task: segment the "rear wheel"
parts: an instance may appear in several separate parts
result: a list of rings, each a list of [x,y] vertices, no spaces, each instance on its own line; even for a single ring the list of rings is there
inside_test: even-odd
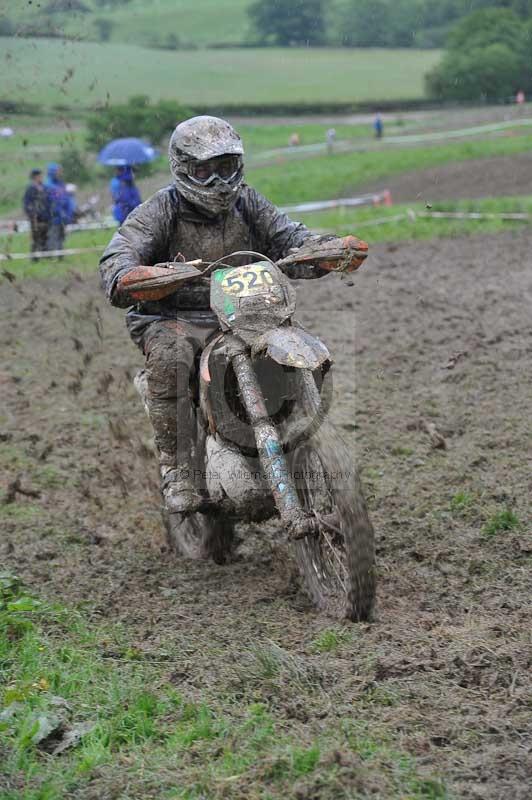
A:
[[[171,550],[181,557],[197,560],[213,559],[216,564],[228,563],[233,553],[235,539],[233,522],[222,516],[214,516],[199,512],[187,515],[179,514],[169,514],[164,507],[162,513],[168,541]],[[196,435],[191,456],[191,467],[196,475],[205,475],[205,448],[206,432],[199,409],[195,413],[195,421]],[[206,479],[202,477],[197,488],[203,496],[207,496]]]
[[[367,511],[360,479],[342,442],[329,426],[323,425],[311,439],[296,446],[290,458],[291,468],[300,501],[305,510],[317,518],[319,532],[295,542],[295,556],[307,593],[318,608],[337,618],[361,621],[370,619],[374,603],[376,586],[374,543],[374,532]]]

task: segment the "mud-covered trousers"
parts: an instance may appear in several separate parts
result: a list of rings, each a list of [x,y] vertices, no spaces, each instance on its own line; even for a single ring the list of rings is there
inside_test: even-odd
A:
[[[160,461],[161,467],[189,466],[193,435],[191,379],[195,372],[199,357],[207,339],[217,328],[216,324],[201,326],[174,320],[162,320],[151,323],[146,329],[139,343],[146,357],[145,367],[148,391],[148,408]]]
[[[52,251],[64,250],[65,232],[65,225],[61,224],[51,223],[48,229],[47,240],[47,245],[46,249]]]
[[[47,222],[43,222],[33,219],[30,221],[31,229],[31,253],[47,251],[48,224]]]

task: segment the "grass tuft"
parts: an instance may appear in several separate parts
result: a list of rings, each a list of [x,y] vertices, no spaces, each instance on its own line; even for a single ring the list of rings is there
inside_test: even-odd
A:
[[[517,516],[510,508],[506,508],[497,512],[491,516],[484,526],[483,529],[483,533],[488,536],[493,536],[501,532],[511,530],[519,527],[520,522]]]
[[[295,654],[289,652],[271,640],[254,646],[250,650],[250,660],[249,673],[260,680],[278,683],[288,683],[305,688],[318,685],[321,681],[321,676],[314,666],[307,663],[305,659]]]
[[[332,652],[338,649],[343,644],[351,639],[350,632],[344,629],[337,630],[332,628],[323,630],[315,640],[311,643],[311,649],[319,653]]]
[[[395,456],[406,457],[413,455],[414,451],[412,447],[406,446],[398,445],[391,448],[391,454]]]
[[[469,492],[465,491],[460,491],[453,495],[450,501],[450,508],[452,512],[462,512],[471,507],[474,501],[473,496]]]

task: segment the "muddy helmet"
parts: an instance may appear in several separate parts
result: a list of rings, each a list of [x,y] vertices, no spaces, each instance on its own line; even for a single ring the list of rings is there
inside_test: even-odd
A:
[[[197,116],[184,121],[176,127],[169,142],[169,158],[171,171],[177,188],[186,200],[212,216],[229,211],[236,202],[243,179],[243,146],[241,138],[229,123],[219,118],[210,116]]]

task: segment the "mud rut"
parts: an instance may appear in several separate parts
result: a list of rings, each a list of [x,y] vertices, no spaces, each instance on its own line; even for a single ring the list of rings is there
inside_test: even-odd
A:
[[[308,643],[331,622],[314,614],[292,583],[276,525],[242,531],[241,559],[226,567],[176,560],[164,550],[149,429],[131,382],[141,358],[126,336],[121,312],[107,307],[93,278],[73,274],[56,282],[3,282],[1,287],[2,395],[0,426],[4,496],[18,475],[22,489],[39,492],[38,498],[15,492],[13,502],[1,507],[0,562],[22,576],[40,594],[68,604],[88,601],[96,616],[124,621],[139,649],[151,653],[171,639],[180,645],[184,663],[168,677],[193,699],[228,686],[237,664],[252,643],[269,638],[324,670],[330,701],[325,709],[298,708],[296,698],[271,698],[288,726],[313,735],[346,712],[392,729],[401,748],[413,754],[427,773],[440,772],[458,798],[524,798],[532,772],[526,698],[530,662],[527,571],[531,556],[529,500],[532,490],[530,449],[532,233],[521,233],[435,243],[378,246],[351,289],[334,278],[299,284],[299,317],[328,343],[337,357],[333,417],[363,468],[378,539],[380,583],[376,623],[358,626],[353,642],[334,654],[312,655]],[[486,538],[481,529],[487,515],[508,505],[516,511],[523,527]],[[435,450],[419,422],[434,421],[448,448]],[[359,707],[357,702],[376,689],[388,692],[395,702]],[[451,511],[451,497],[466,489],[475,500],[462,514]]]
[[[421,170],[414,170],[354,187],[353,194],[369,193],[381,191],[384,186],[390,190],[394,202],[431,202],[462,199],[481,198],[489,198],[495,196],[510,196],[529,195],[532,182],[532,155],[527,153],[508,155],[450,163]]]

